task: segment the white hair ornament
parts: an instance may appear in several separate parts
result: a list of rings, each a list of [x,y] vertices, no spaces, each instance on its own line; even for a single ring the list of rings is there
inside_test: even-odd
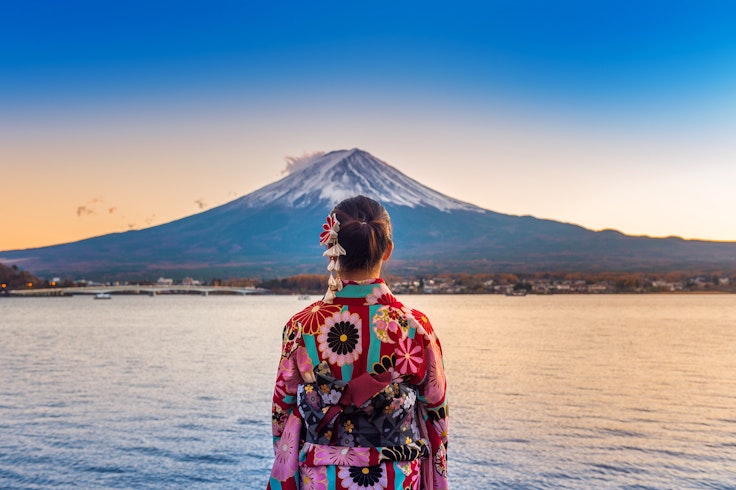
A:
[[[342,282],[339,275],[340,267],[338,259],[340,255],[346,255],[346,251],[338,242],[338,233],[340,229],[340,224],[334,212],[326,217],[326,223],[322,225],[323,230],[320,236],[320,244],[329,247],[324,251],[323,256],[328,256],[330,260],[327,269],[330,273],[328,281],[328,288],[323,301],[331,304],[335,297],[337,291],[342,290]]]

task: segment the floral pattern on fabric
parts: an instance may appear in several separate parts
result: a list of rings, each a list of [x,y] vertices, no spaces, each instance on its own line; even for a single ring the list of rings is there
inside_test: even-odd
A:
[[[279,375],[277,378],[275,386],[275,392],[285,396],[289,393],[294,393],[297,387],[302,380],[302,379],[296,366],[292,360],[288,358],[282,358],[279,364]]]
[[[431,422],[435,430],[439,436],[443,439],[447,439],[448,435],[448,423],[447,418],[440,418]]]
[[[289,358],[297,348],[301,335],[301,326],[299,322],[293,321],[285,327],[283,334],[283,339],[282,358]]]
[[[402,311],[394,307],[388,306],[383,306],[376,311],[372,320],[374,324],[373,329],[377,337],[381,342],[390,343],[395,343],[400,339],[404,339],[408,335],[409,327],[409,323]]]
[[[338,476],[342,481],[342,488],[350,490],[381,490],[386,489],[388,484],[385,469],[381,466],[351,467],[339,467]]]
[[[328,484],[326,470],[326,466],[316,466],[314,467],[304,466],[300,468],[301,490],[328,490]]]
[[[398,342],[398,345],[396,349],[396,369],[400,374],[409,375],[409,374],[419,372],[422,367],[423,360],[421,347],[413,342],[413,340],[409,338],[404,338]]]
[[[368,448],[352,448],[337,446],[315,446],[314,453],[314,463],[320,465],[356,466],[367,466],[369,463],[369,452]]]
[[[433,479],[437,489],[447,488],[447,461],[448,417],[441,347],[429,321],[423,313],[406,307],[397,300],[381,279],[372,281],[342,282],[343,288],[335,292],[332,305],[319,301],[302,310],[287,322],[274,390],[272,418],[275,458],[269,488],[320,490],[366,490],[389,489],[418,490],[424,477]],[[346,386],[362,386],[366,377],[378,382],[378,392],[359,406],[352,403],[350,395],[341,400]],[[321,422],[329,410],[329,421]],[[384,373],[392,373],[389,380]]]
[[[366,298],[367,304],[376,304],[389,305],[394,304],[399,302],[384,283],[379,283]]]
[[[435,403],[444,398],[446,388],[444,375],[441,366],[441,358],[438,360],[436,349],[432,348],[427,348],[425,351],[428,373],[425,392],[425,399],[430,403]]]
[[[391,372],[392,376],[392,382],[396,382],[401,380],[402,376],[395,370],[395,353],[390,356],[382,356],[379,362],[373,364],[372,371],[378,374],[385,372]]]
[[[437,451],[434,457],[434,462],[435,470],[439,476],[443,479],[447,477],[447,465],[445,445],[441,445]]]
[[[414,443],[399,446],[381,447],[349,447],[314,444],[307,442],[303,444],[300,460],[301,467],[306,467],[326,465],[349,466],[373,466],[390,462],[402,463],[416,461],[427,457],[429,453],[429,447],[421,440]]]
[[[372,368],[373,372],[378,373],[388,372],[394,370],[395,356],[393,353],[391,356],[385,355],[381,357],[379,362],[374,364]]]
[[[286,411],[281,408],[278,404],[274,403],[272,410],[272,432],[276,435],[280,436],[283,432],[288,414]]]
[[[431,337],[429,338],[433,338],[433,330],[429,321],[427,317],[422,313],[414,309],[409,309],[412,316],[417,323],[417,330],[420,335],[426,335]]]
[[[341,306],[333,304],[328,304],[321,301],[319,301],[307,307],[293,317],[292,322],[298,322],[302,324],[302,334],[316,334],[320,332],[321,328],[324,324],[325,320],[341,310]]]
[[[343,311],[335,314],[326,320],[317,339],[319,351],[323,353],[330,364],[336,364],[340,366],[347,364],[351,364],[359,357],[362,352],[361,336],[362,320],[358,314],[347,311]]]
[[[274,443],[274,451],[275,457],[271,475],[275,479],[282,481],[294,476],[298,466],[299,438],[301,427],[301,421],[296,416],[292,415],[288,419],[281,438]]]
[[[419,474],[419,463],[418,459],[413,461],[409,461],[402,463],[397,464],[397,467],[406,477],[403,483],[403,490],[419,490],[419,482],[418,478]]]
[[[312,367],[312,360],[307,350],[302,348],[297,350],[295,355],[296,363],[296,367],[298,371],[301,375],[303,381],[309,383],[313,383],[315,380],[313,372],[311,371]]]

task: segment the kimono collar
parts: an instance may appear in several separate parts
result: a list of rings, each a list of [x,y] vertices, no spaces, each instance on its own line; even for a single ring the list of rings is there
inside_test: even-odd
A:
[[[384,280],[379,278],[360,281],[342,281],[343,288],[336,293],[336,299],[360,299],[364,300],[365,304],[388,304],[396,301]]]

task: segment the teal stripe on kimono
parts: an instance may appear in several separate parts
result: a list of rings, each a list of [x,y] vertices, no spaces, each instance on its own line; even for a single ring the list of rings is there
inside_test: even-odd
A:
[[[328,483],[327,490],[337,490],[336,486],[337,484],[336,469],[337,467],[333,465],[326,466],[326,471],[327,479]]]
[[[315,335],[303,335],[302,337],[305,347],[314,367],[319,364],[319,357],[318,350],[316,344]]]
[[[373,319],[376,312],[382,305],[371,305],[369,308],[369,319],[370,323],[369,334],[370,338],[369,349],[367,353],[367,372],[371,372],[373,365],[380,362],[380,357],[381,343],[376,335],[373,323]]]
[[[354,367],[353,364],[346,364],[341,368],[342,376],[342,380],[345,381],[349,381],[353,378],[352,377]]]
[[[281,482],[271,477],[270,479],[269,477],[269,482],[271,490],[282,490],[282,487]]]
[[[406,479],[406,475],[402,472],[398,465],[395,461],[393,464],[394,475],[395,473],[394,482],[394,490],[404,490],[404,483]]]
[[[371,294],[376,287],[379,287],[378,284],[351,284],[349,287],[337,292],[336,295],[338,297],[342,297],[363,298]]]

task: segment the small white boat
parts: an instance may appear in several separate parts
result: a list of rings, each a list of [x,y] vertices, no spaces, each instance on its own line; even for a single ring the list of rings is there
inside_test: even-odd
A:
[[[95,300],[110,299],[111,299],[111,295],[108,293],[96,293],[94,297]]]

